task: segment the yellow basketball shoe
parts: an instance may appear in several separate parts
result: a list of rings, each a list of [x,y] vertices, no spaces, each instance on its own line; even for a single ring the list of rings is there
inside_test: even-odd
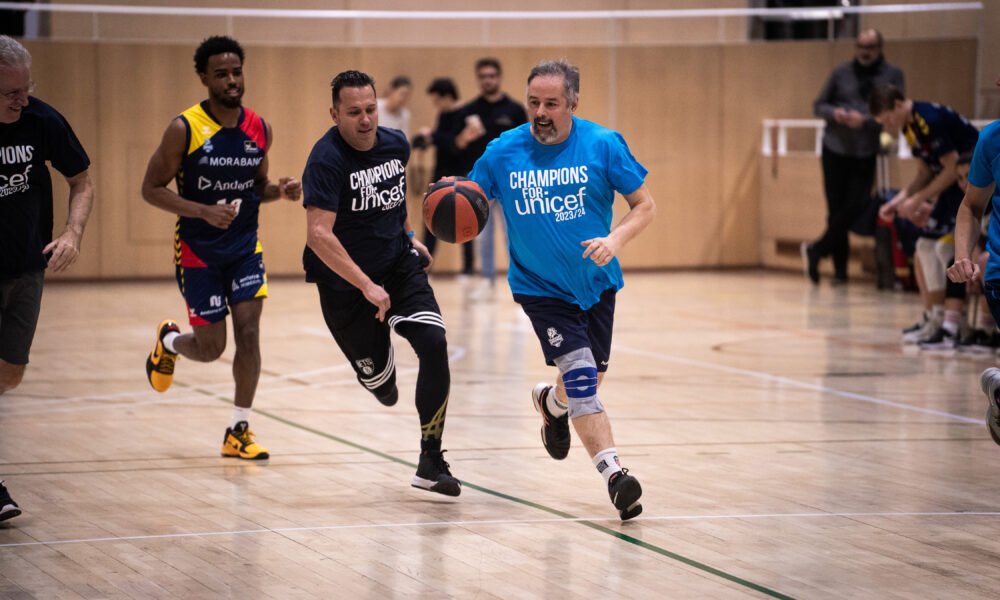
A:
[[[164,320],[158,325],[156,342],[153,350],[147,358],[146,367],[147,377],[153,389],[159,392],[164,392],[168,390],[172,383],[175,366],[175,362],[179,359],[178,354],[167,349],[163,343],[163,338],[167,333],[180,331],[178,325],[170,320]]]
[[[239,421],[234,428],[227,428],[222,446],[221,454],[225,457],[235,457],[250,460],[262,460],[270,458],[268,450],[256,443],[254,434],[248,427],[248,421]]]

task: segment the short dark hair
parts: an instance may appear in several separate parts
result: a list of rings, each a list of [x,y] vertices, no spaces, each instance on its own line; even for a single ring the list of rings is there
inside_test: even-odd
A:
[[[428,94],[434,94],[440,96],[449,96],[455,100],[459,100],[459,95],[457,87],[452,79],[445,77],[440,77],[433,80],[425,92]]]
[[[477,60],[475,64],[475,71],[477,72],[481,69],[485,67],[490,67],[495,68],[498,74],[502,74],[502,68],[500,63],[498,59],[491,57],[485,57]]]
[[[403,87],[412,87],[412,82],[410,78],[404,75],[400,75],[393,78],[390,83],[389,88],[390,90],[394,90]]]
[[[897,88],[890,84],[886,84],[875,89],[868,100],[870,115],[877,116],[894,108],[896,101],[906,100],[904,94]]]
[[[960,154],[957,160],[956,165],[966,165],[971,163],[973,156],[973,151],[968,151]]]
[[[339,108],[340,102],[339,94],[342,89],[346,87],[358,88],[371,87],[374,95],[375,91],[375,81],[369,74],[355,70],[350,70],[339,73],[335,76],[331,82],[332,94],[332,104],[334,109]]]
[[[206,73],[208,59],[212,56],[221,54],[230,53],[236,54],[239,58],[242,64],[244,62],[245,54],[241,45],[233,38],[226,36],[211,36],[203,41],[198,47],[194,55],[195,69],[197,73],[202,74]]]

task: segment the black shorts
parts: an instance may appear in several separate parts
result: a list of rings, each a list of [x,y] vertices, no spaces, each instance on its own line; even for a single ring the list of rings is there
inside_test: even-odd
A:
[[[371,390],[379,385],[379,376],[389,377],[394,369],[389,331],[406,322],[421,323],[444,328],[440,309],[419,258],[411,251],[402,256],[390,272],[380,283],[389,295],[391,305],[384,322],[376,318],[377,310],[358,289],[343,290],[334,288],[321,281],[317,284],[323,316],[334,339],[349,361],[363,384]]]
[[[554,298],[514,294],[514,300],[521,305],[531,323],[540,342],[547,364],[554,367],[556,358],[582,348],[591,348],[599,372],[606,372],[609,365],[616,295],[616,290],[608,289],[602,293],[599,302],[584,312],[579,306]]]
[[[28,365],[30,351],[39,316],[44,278],[44,270],[25,274],[9,279],[0,280],[0,359],[15,365]]]

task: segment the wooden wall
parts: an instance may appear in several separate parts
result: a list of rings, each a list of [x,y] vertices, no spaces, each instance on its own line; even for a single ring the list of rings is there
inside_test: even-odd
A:
[[[647,182],[661,210],[654,226],[625,250],[625,265],[642,268],[755,265],[761,262],[761,198],[760,129],[762,118],[810,117],[813,98],[833,65],[851,56],[852,43],[794,42],[761,44],[627,47],[481,48],[339,48],[248,46],[245,101],[272,123],[275,133],[270,174],[299,176],[312,144],[329,126],[329,79],[345,68],[365,69],[383,83],[401,72],[413,77],[417,91],[412,104],[414,126],[433,123],[434,113],[422,91],[433,76],[454,76],[466,100],[474,96],[473,61],[485,53],[498,56],[505,66],[505,89],[520,100],[528,68],[540,59],[565,56],[581,66],[583,77],[580,116],[620,129],[636,155],[651,171]],[[173,217],[143,203],[138,191],[146,163],[172,116],[206,96],[191,67],[193,47],[176,45],[31,42],[38,96],[54,104],[69,118],[92,157],[99,196],[79,265],[67,277],[104,278],[162,277],[171,275]],[[968,113],[974,98],[976,42],[971,40],[889,42],[887,56],[905,68],[912,96],[945,102]],[[299,274],[305,212],[295,203],[265,205],[261,218],[268,270],[273,274]],[[439,261],[442,271],[454,270],[458,265],[458,250],[446,244]],[[412,189],[411,212],[418,222],[419,190]],[[813,197],[800,199],[824,211],[819,188]],[[63,188],[58,188],[57,207],[64,214]]]

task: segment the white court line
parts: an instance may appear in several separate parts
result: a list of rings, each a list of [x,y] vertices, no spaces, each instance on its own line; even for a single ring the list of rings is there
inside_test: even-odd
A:
[[[38,407],[36,402],[24,402],[26,410],[11,409],[0,412],[0,416],[9,417],[43,414],[73,413],[141,406],[181,404],[203,400],[206,392],[213,394],[218,394],[212,389],[223,386],[233,386],[232,382],[195,386],[185,389],[185,394],[178,396],[166,396],[153,390],[126,392],[102,395],[79,396],[41,401],[47,404],[59,403],[72,404],[92,400],[111,400],[119,398],[130,398],[137,401],[83,406],[58,406],[50,408]],[[349,379],[336,379],[319,383],[305,382],[291,386],[270,388],[260,386],[257,391],[257,396],[293,391],[301,391],[303,387],[316,388],[347,387],[357,383],[353,377]],[[304,374],[309,375],[325,372],[333,372],[342,370],[350,364],[341,365],[280,376],[270,376],[264,384],[280,380],[296,378]],[[449,363],[456,363],[468,354],[464,347],[454,347],[449,355]],[[408,376],[418,372],[418,367],[414,366],[401,369],[397,368],[397,376]],[[153,399],[139,401],[143,397],[149,397]]]
[[[809,390],[883,406],[940,417],[959,422],[982,425],[986,421],[952,413],[879,398],[862,394],[844,391],[822,385],[808,383],[759,371],[726,366],[703,361],[620,346],[613,346],[613,351],[622,352],[657,359],[662,361],[729,373],[776,383],[796,388]]]
[[[618,517],[551,517],[549,518],[442,521],[419,522],[373,523],[303,527],[265,528],[256,529],[125,536],[96,537],[0,544],[0,548],[6,548],[91,543],[174,539],[263,534],[272,533],[276,534],[289,533],[408,527],[415,528],[448,526],[453,527],[469,527],[489,525],[522,525],[591,522],[621,522]],[[729,520],[823,518],[849,518],[876,517],[887,518],[910,517],[1000,517],[1000,512],[975,511],[959,512],[869,512],[761,513],[718,515],[673,515],[636,517],[629,522],[700,521]]]

